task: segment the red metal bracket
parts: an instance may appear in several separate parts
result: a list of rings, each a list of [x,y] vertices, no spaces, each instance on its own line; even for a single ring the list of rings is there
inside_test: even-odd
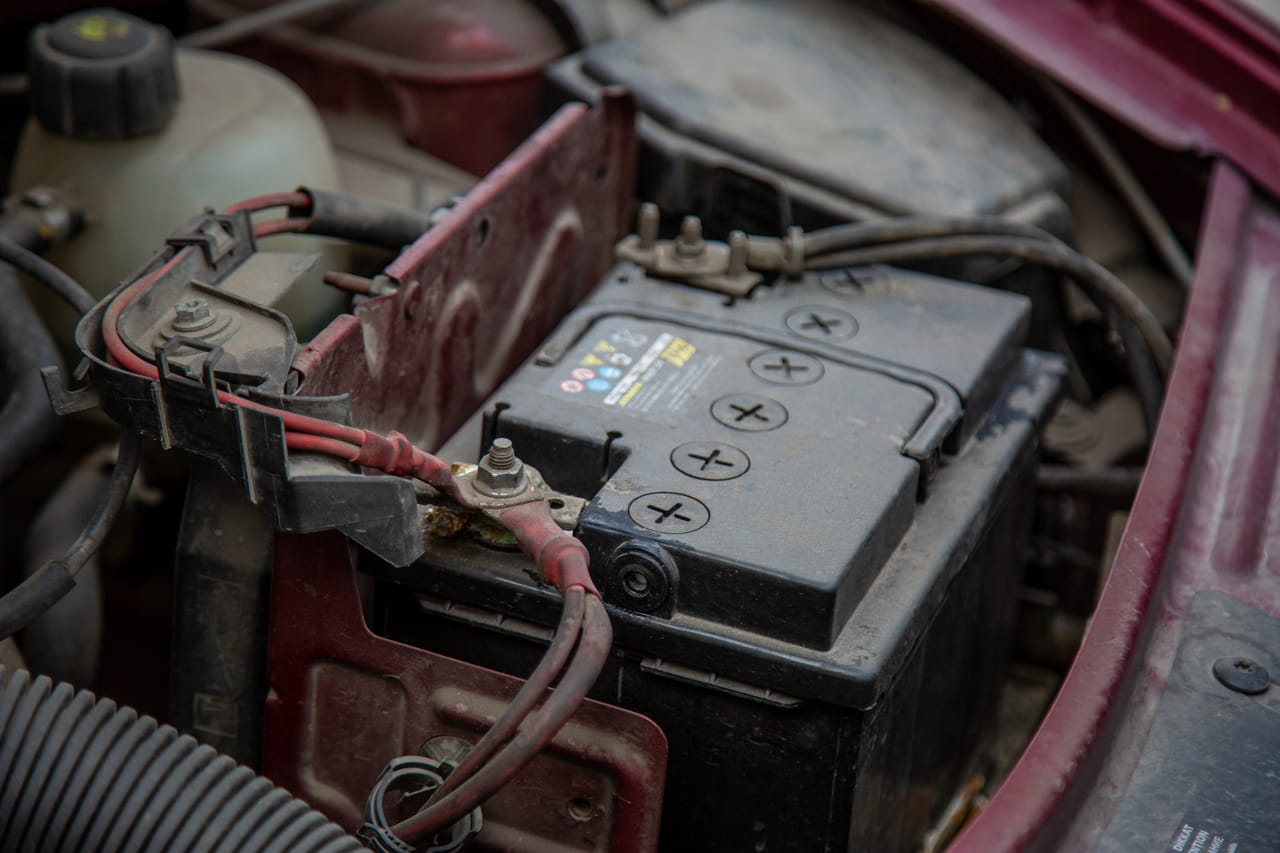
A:
[[[386,762],[401,754],[415,754],[427,739],[453,735],[474,743],[507,706],[523,682],[519,679],[376,636],[365,626],[347,542],[339,534],[278,535],[272,587],[271,622],[263,773],[353,832],[359,826],[365,799]],[[588,699],[540,755],[484,806],[485,827],[474,848],[483,851],[627,851],[637,853],[657,850],[668,742],[656,724],[640,715]]]
[[[357,424],[380,431],[400,430],[420,446],[433,447],[449,435],[591,289],[613,263],[613,245],[627,229],[634,182],[636,147],[634,106],[630,96],[611,91],[593,109],[581,104],[567,104],[389,267],[386,273],[401,284],[398,292],[366,302],[352,315],[342,315],[298,355],[293,365],[304,377],[298,393],[319,396],[350,393]]]

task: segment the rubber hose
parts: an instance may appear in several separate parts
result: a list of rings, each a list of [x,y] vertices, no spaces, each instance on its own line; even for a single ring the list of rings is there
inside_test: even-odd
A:
[[[57,431],[60,420],[50,405],[40,373],[42,367],[61,364],[61,358],[54,342],[25,295],[15,269],[7,264],[0,264],[0,362],[0,373],[8,393],[0,413],[0,481],[6,480]]]
[[[302,233],[331,237],[385,248],[396,251],[417,240],[431,225],[429,215],[402,207],[355,195],[304,188],[299,188],[313,200],[310,208],[289,208],[287,218],[304,218],[309,221]]]
[[[207,746],[129,708],[43,676],[34,679],[24,670],[0,670],[0,851],[65,851],[223,853],[365,853],[358,841],[304,803]]]
[[[97,303],[97,299],[66,273],[39,255],[3,235],[7,232],[0,231],[0,260],[12,265],[28,275],[42,286],[52,292],[80,314],[88,313]]]
[[[28,669],[80,686],[91,686],[98,670],[102,638],[102,599],[100,566],[96,554],[88,559],[77,574],[75,586],[58,602],[28,622],[19,634]],[[60,559],[95,515],[109,481],[100,450],[81,462],[57,488],[40,509],[28,530],[24,550],[23,577],[33,576],[47,563]]]

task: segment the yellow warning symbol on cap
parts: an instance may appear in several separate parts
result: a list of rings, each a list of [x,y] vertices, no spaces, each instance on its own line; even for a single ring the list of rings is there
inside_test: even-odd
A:
[[[89,15],[78,21],[73,31],[83,40],[97,42],[104,41],[109,38],[120,38],[127,34],[129,27],[128,21],[103,15]]]
[[[594,366],[603,364],[603,360],[594,354],[588,353],[579,363],[586,366]]]
[[[604,340],[600,340],[593,348],[593,352],[600,353],[614,352],[617,348]]]

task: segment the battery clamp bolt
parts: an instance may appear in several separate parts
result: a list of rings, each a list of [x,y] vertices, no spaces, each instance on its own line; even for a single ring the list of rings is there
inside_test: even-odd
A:
[[[494,438],[489,450],[481,459],[476,469],[475,482],[476,490],[487,496],[496,497],[508,497],[518,495],[524,492],[528,486],[528,482],[523,463],[516,455],[511,441],[507,438]]]

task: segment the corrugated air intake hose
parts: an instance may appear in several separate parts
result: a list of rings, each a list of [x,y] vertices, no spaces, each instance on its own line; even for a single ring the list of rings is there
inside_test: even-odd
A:
[[[229,758],[166,725],[126,707],[43,676],[34,678],[25,670],[0,671],[0,851],[126,851],[130,853],[220,851],[227,853],[367,853],[364,847],[316,811]]]

